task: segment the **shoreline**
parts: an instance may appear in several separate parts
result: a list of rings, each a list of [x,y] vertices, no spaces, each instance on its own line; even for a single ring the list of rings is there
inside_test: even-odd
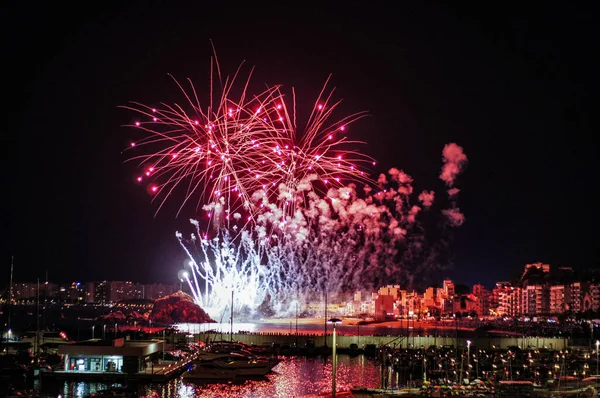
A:
[[[383,327],[399,329],[407,329],[407,320],[365,321],[359,318],[343,318],[341,325],[346,326],[366,326]],[[421,329],[428,330],[441,329],[448,330],[475,331],[475,327],[457,326],[454,322],[432,321],[412,321],[408,322],[408,329]],[[273,318],[271,319],[261,319],[256,321],[262,324],[287,324],[296,322],[296,318]],[[298,324],[307,325],[320,325],[324,324],[324,318],[314,317],[309,318],[297,318]]]

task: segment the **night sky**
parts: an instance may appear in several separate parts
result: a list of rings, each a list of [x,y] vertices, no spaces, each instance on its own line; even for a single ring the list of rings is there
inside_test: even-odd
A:
[[[134,114],[117,107],[133,100],[148,104],[183,100],[169,73],[181,80],[190,77],[200,90],[207,88],[212,39],[223,70],[232,74],[244,59],[247,70],[255,65],[254,82],[297,87],[300,102],[312,103],[329,74],[345,114],[368,110],[370,117],[354,124],[348,134],[369,143],[360,149],[378,160],[378,173],[398,166],[416,179],[416,190],[445,188],[438,178],[444,144],[454,141],[465,149],[470,164],[456,182],[461,191],[458,202],[467,222],[452,232],[451,258],[453,270],[439,276],[470,284],[508,280],[527,263],[539,261],[580,270],[599,266],[597,219],[598,152],[591,125],[593,86],[598,70],[595,60],[599,34],[591,9],[554,8],[548,3],[507,8],[456,9],[438,5],[383,8],[355,7],[349,1],[336,6],[317,3],[308,10],[246,2],[244,7],[207,5],[180,8],[160,1],[124,5],[60,7],[24,2],[1,6],[2,44],[2,221],[0,249],[0,285],[8,281],[11,255],[15,255],[15,281],[34,281],[38,277],[60,282],[102,279],[173,283],[185,257],[175,237],[175,231],[192,232],[187,220],[195,214],[189,207],[176,219],[174,205],[158,213],[145,190],[132,182],[137,169],[123,153],[134,133],[123,125],[131,122]]]

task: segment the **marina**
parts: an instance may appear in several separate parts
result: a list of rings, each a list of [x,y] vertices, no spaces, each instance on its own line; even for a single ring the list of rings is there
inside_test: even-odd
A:
[[[27,365],[17,354],[3,355],[3,361],[21,363],[13,369],[24,381],[13,386],[32,391],[28,396],[76,397],[113,395],[119,387],[121,396],[221,396],[225,390],[228,396],[250,397],[265,396],[325,396],[332,391],[334,368],[332,357],[334,343],[336,347],[335,388],[339,393],[354,397],[410,395],[443,396],[453,395],[474,396],[513,396],[516,389],[523,396],[589,396],[596,391],[600,380],[597,376],[598,359],[595,345],[575,345],[578,341],[560,337],[478,334],[468,328],[410,329],[389,327],[390,323],[367,325],[337,324],[335,342],[330,325],[326,336],[320,320],[305,321],[298,329],[289,327],[289,321],[248,324],[179,324],[172,328],[144,328],[121,325],[117,334],[105,339],[98,338],[74,341],[49,334],[48,339],[57,345],[55,353],[41,352],[37,363],[21,351],[21,358],[30,358]],[[3,369],[3,377],[15,377],[7,367]]]

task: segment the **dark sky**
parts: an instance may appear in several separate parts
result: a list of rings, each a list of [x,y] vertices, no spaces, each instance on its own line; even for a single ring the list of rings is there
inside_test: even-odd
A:
[[[106,279],[173,282],[184,258],[173,233],[188,230],[191,209],[176,219],[173,210],[158,213],[145,191],[131,182],[135,169],[122,153],[133,133],[122,125],[131,121],[132,114],[117,107],[133,100],[148,103],[182,100],[168,73],[180,79],[192,78],[198,87],[208,87],[208,68],[213,40],[223,69],[231,73],[244,60],[256,69],[253,81],[295,86],[306,101],[313,101],[330,72],[345,113],[368,110],[371,117],[352,126],[353,136],[369,141],[363,151],[376,158],[382,172],[395,165],[415,177],[417,188],[443,189],[438,177],[443,145],[453,141],[464,147],[470,163],[457,182],[462,191],[458,204],[466,216],[466,224],[455,230],[452,245],[454,270],[445,275],[466,283],[505,281],[527,263],[539,261],[582,269],[599,266],[597,222],[597,147],[592,132],[592,98],[598,95],[593,83],[598,72],[595,56],[599,36],[592,10],[556,7],[543,2],[508,8],[456,9],[438,5],[385,8],[317,3],[308,10],[246,2],[244,7],[222,5],[174,6],[161,1],[131,2],[120,6],[92,5],[63,7],[24,2],[1,5],[2,45],[2,238],[0,244],[0,281],[8,281],[11,255],[15,254],[15,281],[42,279],[47,269],[53,281]]]

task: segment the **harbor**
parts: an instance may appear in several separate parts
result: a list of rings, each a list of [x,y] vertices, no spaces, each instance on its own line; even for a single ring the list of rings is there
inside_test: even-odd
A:
[[[596,375],[595,351],[589,348],[565,347],[568,341],[561,339],[541,339],[548,347],[514,346],[515,338],[482,339],[473,341],[459,339],[459,346],[442,344],[425,346],[431,337],[416,336],[408,342],[407,336],[360,336],[364,344],[357,346],[355,336],[336,336],[336,357],[342,358],[337,373],[365,371],[365,363],[369,366],[366,386],[351,377],[341,379],[337,387],[343,396],[361,397],[416,396],[535,396],[540,397],[595,396],[600,379]],[[148,345],[163,348],[171,360],[162,360],[163,351],[157,350],[139,358],[140,369],[113,369],[106,371],[80,369],[42,370],[40,376],[43,384],[100,383],[104,385],[127,385],[139,392],[147,388],[161,390],[165,386],[199,386],[213,390],[215,385],[262,384],[289,376],[287,368],[300,364],[322,367],[319,377],[331,383],[332,363],[332,336],[253,334],[242,333],[229,335],[173,333],[164,340],[135,340],[138,346]],[[239,370],[258,367],[257,361],[271,364],[255,373]],[[65,345],[76,356],[76,344]],[[80,353],[92,345],[82,343]],[[227,359],[219,363],[214,360],[226,355]],[[65,357],[63,364],[73,363]],[[116,343],[126,345],[125,340]],[[525,343],[536,341],[530,338]]]

